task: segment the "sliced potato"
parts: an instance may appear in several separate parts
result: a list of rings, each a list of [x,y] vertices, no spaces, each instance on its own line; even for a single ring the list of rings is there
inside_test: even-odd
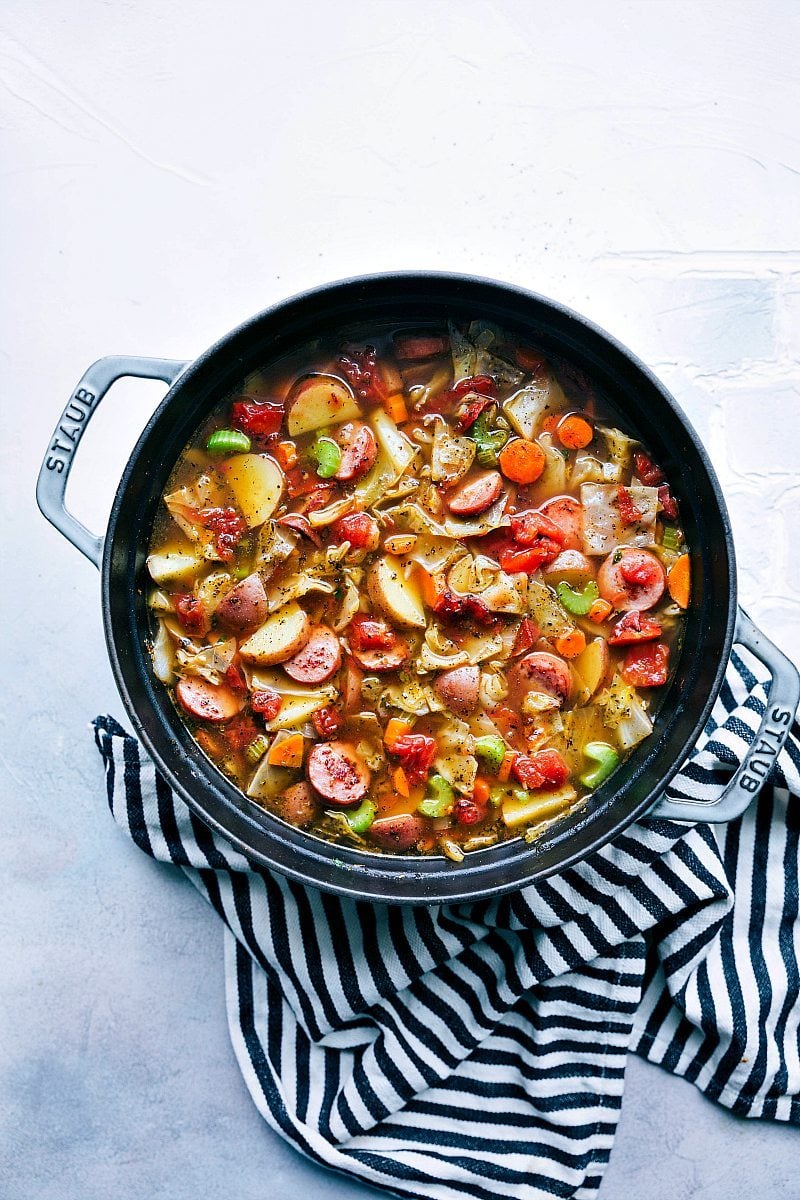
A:
[[[501,812],[506,827],[511,829],[527,825],[532,825],[560,814],[576,799],[577,793],[571,785],[565,785],[558,788],[534,791],[528,794],[524,799],[511,796],[503,801]]]
[[[203,555],[176,551],[165,551],[149,555],[147,559],[148,571],[155,582],[159,584],[175,583],[192,584],[197,571],[205,562]]]
[[[267,730],[271,732],[283,729],[291,729],[304,724],[311,716],[315,712],[324,707],[330,702],[326,694],[317,694],[308,693],[304,695],[284,696],[282,706],[275,718],[266,723]]]
[[[406,578],[400,561],[394,555],[387,555],[376,560],[370,571],[368,579],[368,589],[371,599],[398,625],[425,628],[426,619],[421,595],[419,589],[413,581]]]
[[[277,611],[253,634],[240,645],[240,653],[245,659],[264,665],[270,665],[284,661],[302,649],[309,637],[311,627],[309,618],[294,600]]]
[[[350,388],[338,377],[322,373],[307,376],[297,382],[291,392],[287,406],[287,429],[290,437],[297,437],[301,434],[360,417],[360,409]]]
[[[589,582],[596,579],[596,565],[579,550],[568,549],[563,551],[549,564],[545,565],[542,569],[543,578],[548,585],[554,586],[559,582],[565,582],[574,588],[581,589]]]
[[[221,463],[219,469],[231,491],[238,507],[251,528],[264,524],[272,515],[279,503],[284,488],[284,476],[278,464],[268,456],[259,454],[234,455]]]
[[[577,658],[573,661],[572,665],[577,677],[579,686],[579,702],[584,703],[595,694],[601,685],[608,671],[610,655],[606,641],[600,636],[591,641]]]

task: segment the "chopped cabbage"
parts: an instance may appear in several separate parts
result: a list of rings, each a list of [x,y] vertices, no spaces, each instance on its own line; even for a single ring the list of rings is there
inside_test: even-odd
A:
[[[636,524],[626,525],[622,522],[618,504],[618,484],[581,484],[580,492],[584,513],[582,538],[584,551],[587,555],[607,555],[619,545],[625,545],[641,547],[654,545],[655,539],[655,524],[658,506],[658,489],[653,487],[631,487],[626,489],[634,505],[642,515]]]
[[[158,630],[152,646],[151,653],[154,673],[159,681],[167,685],[173,684],[175,680],[176,655],[174,642],[167,629],[163,620],[159,619],[158,624]]]
[[[574,461],[570,477],[570,483],[573,488],[583,483],[617,483],[621,482],[623,474],[621,466],[613,461],[605,462],[585,454],[579,454]]]
[[[450,434],[446,423],[442,418],[437,416],[435,426],[431,457],[431,479],[436,482],[442,481],[455,482],[467,473],[475,457],[476,449],[475,441],[468,437],[457,437]]]
[[[330,595],[336,591],[334,582],[317,577],[308,570],[285,578],[282,582],[267,592],[268,608],[270,613],[276,611],[292,600],[296,600],[309,593],[315,591]]]
[[[550,638],[560,637],[572,631],[573,625],[555,595],[544,583],[532,577],[528,583],[528,610],[545,637]]]
[[[621,471],[626,471],[630,468],[632,455],[634,447],[640,443],[636,439],[631,438],[618,429],[611,427],[598,426],[598,432],[604,437],[612,461],[620,467]]]
[[[568,400],[560,386],[554,378],[549,374],[528,384],[502,403],[505,415],[515,432],[522,437],[532,440],[537,429],[545,417],[568,408]]]

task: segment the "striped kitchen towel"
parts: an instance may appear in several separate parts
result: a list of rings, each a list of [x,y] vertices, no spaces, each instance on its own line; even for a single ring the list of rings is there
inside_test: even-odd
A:
[[[228,1019],[238,1061],[254,1102],[272,1128],[310,1158],[402,1196],[526,1200],[595,1197],[611,1150],[622,1101],[626,1056],[631,1050],[693,1081],[703,1092],[739,1114],[800,1123],[800,923],[798,919],[798,862],[800,858],[800,740],[796,725],[771,782],[744,817],[727,827],[644,820],[578,866],[497,900],[429,908],[387,907],[334,898],[253,867],[193,815],[112,717],[94,721],[113,817],[144,852],[182,869],[223,920]],[[766,702],[762,677],[736,654],[699,749],[669,789],[676,795],[697,796],[727,776],[751,740]]]

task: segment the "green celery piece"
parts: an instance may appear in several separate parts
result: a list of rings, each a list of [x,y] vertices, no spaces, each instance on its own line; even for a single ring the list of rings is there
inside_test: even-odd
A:
[[[567,611],[574,615],[582,616],[587,614],[599,596],[598,585],[590,579],[581,591],[577,591],[564,581],[559,582],[556,589],[560,602]]]
[[[605,781],[619,764],[620,760],[618,753],[610,744],[602,742],[592,742],[583,747],[584,756],[590,761],[597,764],[594,768],[583,774],[580,778],[582,785],[593,790]]]
[[[370,827],[375,819],[376,809],[375,804],[366,797],[356,809],[343,813],[348,824],[354,833],[360,834],[366,832]]]
[[[427,780],[428,795],[418,804],[417,811],[424,816],[434,818],[446,816],[451,809],[455,801],[455,794],[453,788],[443,776],[434,774]]]
[[[665,524],[663,529],[662,546],[669,551],[677,551],[680,545],[680,539],[677,527]]]
[[[318,464],[316,473],[321,478],[331,478],[336,474],[341,464],[341,449],[335,441],[328,437],[319,437],[313,447],[313,454]]]
[[[506,746],[502,739],[495,735],[487,735],[475,739],[475,753],[484,763],[487,769],[494,774],[498,773],[506,752]]]
[[[213,455],[223,455],[249,452],[251,448],[251,441],[249,437],[239,430],[225,429],[220,429],[209,436],[206,445],[207,452]]]

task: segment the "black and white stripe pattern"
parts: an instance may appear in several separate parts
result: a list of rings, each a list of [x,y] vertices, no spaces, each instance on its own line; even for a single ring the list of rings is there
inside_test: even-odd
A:
[[[729,827],[687,826],[661,820],[643,821],[577,868],[497,900],[425,909],[393,908],[337,899],[252,867],[189,812],[112,717],[94,721],[113,816],[139,847],[159,860],[179,865],[224,920],[228,1020],[238,1061],[257,1107],[274,1129],[312,1159],[404,1196],[484,1200],[594,1197],[610,1153],[621,1105],[626,1056],[630,1049],[688,1078],[707,1094],[742,1115],[800,1122],[800,923],[798,919],[798,862],[800,855],[800,742],[796,725],[771,783],[744,817]],[[673,795],[701,797],[741,758],[767,701],[761,680],[736,654],[703,741],[669,790]]]

